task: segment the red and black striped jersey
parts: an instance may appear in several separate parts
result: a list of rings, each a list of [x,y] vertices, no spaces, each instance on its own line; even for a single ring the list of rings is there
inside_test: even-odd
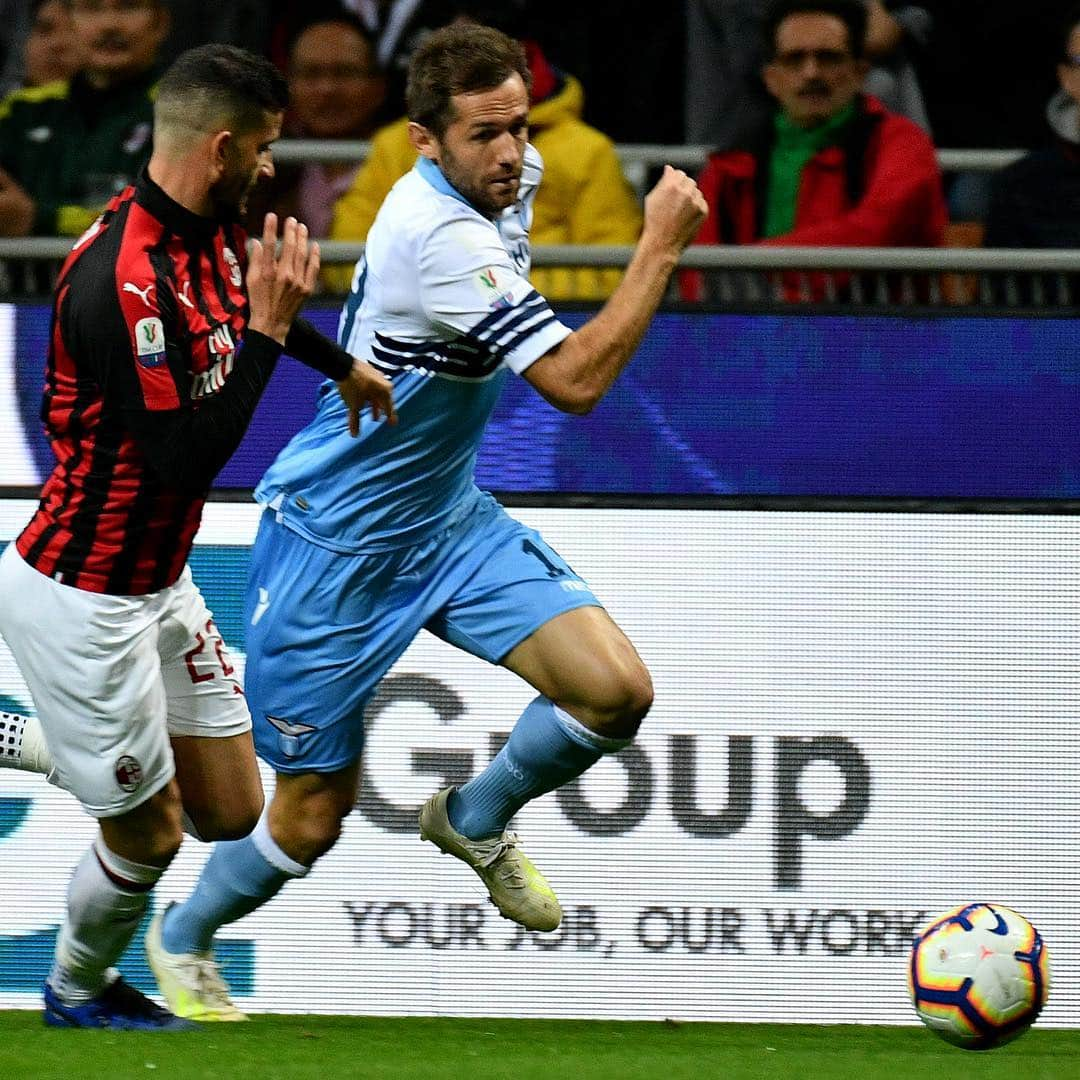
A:
[[[112,202],[96,223],[78,240],[63,267],[56,290],[41,416],[58,463],[45,484],[37,511],[17,541],[18,551],[31,566],[63,583],[94,592],[134,595],[157,591],[178,579],[188,557],[212,475],[191,484],[168,483],[149,463],[142,433],[206,406],[232,374],[248,313],[244,282],[246,237],[239,226],[202,217],[174,202],[145,174]],[[281,348],[271,344],[270,372]],[[253,391],[256,401],[265,380]]]

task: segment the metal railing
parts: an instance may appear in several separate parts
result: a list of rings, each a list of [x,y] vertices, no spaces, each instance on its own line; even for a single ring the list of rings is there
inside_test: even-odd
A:
[[[680,269],[702,271],[707,300],[722,303],[788,302],[794,299],[863,304],[882,303],[1079,305],[1080,251],[994,251],[987,249],[807,248],[715,246],[690,248],[680,259]],[[46,294],[60,262],[72,247],[67,237],[0,238],[0,299]],[[691,170],[701,167],[711,147],[704,145],[615,144],[624,170],[639,193],[643,193],[651,170],[668,163]],[[532,248],[534,267],[622,267],[629,261],[632,247],[559,245]],[[275,144],[275,158],[281,163],[330,162],[365,159],[370,152],[370,141],[291,139]],[[941,150],[937,153],[943,171],[994,171],[1022,156],[1022,150]],[[323,264],[353,264],[364,251],[361,243],[321,240]]]
[[[362,161],[370,154],[371,142],[366,140],[330,140],[284,139],[274,143],[274,160],[283,163]],[[658,167],[668,163],[683,168],[700,168],[713,146],[705,144],[672,145],[619,143],[614,147],[624,167]],[[979,149],[974,150],[940,149],[937,154],[942,171],[995,171],[1023,155],[1024,151]]]
[[[891,305],[1080,307],[1080,250],[1055,251],[966,248],[843,248],[702,246],[688,248],[679,260],[679,270],[700,272],[700,298],[713,304],[770,304],[812,301],[861,306]],[[0,263],[7,277],[0,276],[0,296],[16,298],[48,292],[41,282],[55,271],[72,246],[68,238],[0,238]],[[624,267],[634,250],[627,246],[554,245],[533,247],[534,267]],[[363,254],[363,243],[322,241],[323,264],[351,265]],[[674,284],[669,299],[680,299],[679,287]]]
[[[965,273],[995,271],[1080,273],[1080,249],[1056,250],[968,248],[826,247],[739,246],[713,245],[688,247],[679,260],[680,269],[713,270],[811,270],[853,271],[864,270]],[[629,245],[542,245],[532,247],[533,266],[624,267],[635,249]],[[29,237],[21,238],[0,238],[0,260],[62,260],[71,251],[73,240],[62,237]],[[354,263],[365,251],[362,243],[320,240],[323,263],[341,264]]]
[[[644,195],[651,170],[670,164],[691,171],[700,169],[713,147],[704,144],[671,145],[622,143],[615,146],[627,179],[640,197]],[[365,161],[370,152],[371,142],[362,140],[320,140],[290,139],[277,142],[274,146],[274,157],[279,163],[297,164],[309,162],[331,163],[345,161]],[[970,150],[940,149],[937,155],[942,172],[979,171],[996,171],[1023,155],[1023,150]]]

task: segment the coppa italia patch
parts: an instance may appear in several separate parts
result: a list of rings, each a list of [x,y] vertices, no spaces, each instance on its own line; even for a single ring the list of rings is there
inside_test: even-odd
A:
[[[139,364],[145,367],[156,367],[164,361],[166,354],[163,322],[157,317],[146,317],[138,321],[135,326],[136,357]]]
[[[495,267],[487,267],[475,276],[475,281],[481,296],[490,309],[498,310],[510,307],[514,303],[513,290],[513,279],[507,281],[505,285],[499,280]],[[507,276],[505,270],[499,268],[499,272],[505,280]]]

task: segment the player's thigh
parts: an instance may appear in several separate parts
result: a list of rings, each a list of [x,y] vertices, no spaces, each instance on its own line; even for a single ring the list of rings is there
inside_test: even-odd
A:
[[[248,834],[257,822],[264,804],[264,795],[251,733],[247,731],[242,734],[220,737],[176,736],[172,740],[177,782],[182,793],[183,807],[200,838],[206,841],[239,838]]]
[[[646,713],[653,697],[648,673],[631,643],[602,607],[585,582],[540,535],[496,508],[472,534],[470,551],[471,571],[439,614],[428,623],[429,630],[458,647],[513,670],[541,692],[599,731],[634,724]]]
[[[257,754],[282,774],[332,773],[350,765],[361,753],[364,740],[363,711],[381,678],[422,628],[428,611],[439,602],[428,572],[431,550],[421,549],[361,556],[342,555],[308,542],[265,513],[252,556],[247,602],[245,688],[253,719]]]
[[[256,822],[263,805],[262,789],[251,737],[251,719],[236,665],[187,569],[170,591],[163,614],[158,645],[167,700],[167,719],[176,765],[176,774],[187,813],[203,839],[221,839],[246,835]]]
[[[451,598],[427,624],[427,629],[450,643],[492,663],[501,664],[509,654],[550,620],[573,610],[599,607],[599,602],[582,578],[535,531],[517,522],[492,500],[460,546],[464,556],[453,568],[457,582]]]
[[[652,685],[648,671],[636,650],[625,634],[601,607],[585,607],[558,615],[541,626],[503,658],[503,665],[523,678],[543,694],[576,715],[580,709],[594,714],[602,721],[607,717],[641,720],[652,703]]]
[[[122,597],[91,593],[55,582],[27,565],[10,544],[0,560],[0,629],[19,667],[35,705],[54,764],[53,782],[74,794],[93,817],[115,817],[134,809],[166,786],[174,775],[173,759],[166,726],[166,697],[157,648],[160,620],[159,593],[148,597]]]

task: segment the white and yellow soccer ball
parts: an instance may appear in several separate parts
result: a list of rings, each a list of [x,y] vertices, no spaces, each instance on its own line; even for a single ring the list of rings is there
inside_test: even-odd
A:
[[[1050,985],[1049,956],[1041,936],[1030,922],[1014,910],[998,904],[972,903],[942,914],[930,922],[914,939],[907,978],[914,1006],[921,1020],[936,1034],[952,1044],[970,1050],[992,1049],[1023,1034],[1034,1022],[1046,1003]]]

